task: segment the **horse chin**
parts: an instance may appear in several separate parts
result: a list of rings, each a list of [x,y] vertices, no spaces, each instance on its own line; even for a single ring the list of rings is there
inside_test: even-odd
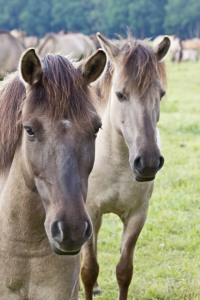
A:
[[[56,253],[58,255],[71,255],[71,256],[79,254],[80,250],[81,249],[74,251],[64,251],[60,249],[59,249],[53,245],[51,243],[51,246],[55,254]]]
[[[153,181],[155,178],[155,176],[151,177],[145,177],[135,176],[136,181],[139,182],[144,182]]]

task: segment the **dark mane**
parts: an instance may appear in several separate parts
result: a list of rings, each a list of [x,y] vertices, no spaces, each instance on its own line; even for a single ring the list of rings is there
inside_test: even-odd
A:
[[[55,120],[68,119],[79,125],[81,120],[91,120],[91,112],[94,112],[94,107],[91,100],[90,89],[85,83],[82,76],[66,58],[58,55],[48,55],[42,59],[43,71],[42,80],[38,83],[33,85],[27,94],[24,85],[20,79],[18,72],[9,76],[8,77],[3,84],[3,87],[0,92],[0,172],[1,174],[12,161],[16,147],[21,135],[22,128],[22,117],[21,112],[26,99],[26,113],[23,118],[30,118],[33,116],[40,116],[44,114]]]
[[[17,73],[10,75],[4,83],[4,87],[0,91],[0,151],[0,175],[4,170],[12,161],[17,142],[20,137],[21,133],[21,126],[18,122],[21,116],[20,113],[20,108],[25,96],[25,89],[23,83],[20,81]]]
[[[158,61],[156,56],[152,48],[144,41],[137,40],[130,36],[128,39],[120,43],[120,48],[121,52],[118,58],[117,67],[119,70],[123,70],[123,78],[120,79],[124,81],[126,86],[130,84],[131,86],[137,94],[142,96],[153,81],[156,76],[160,77],[165,85],[166,83],[166,75],[164,63]],[[106,100],[108,99],[114,66],[112,63],[109,63],[105,76],[98,82],[97,90],[101,90],[101,96]]]

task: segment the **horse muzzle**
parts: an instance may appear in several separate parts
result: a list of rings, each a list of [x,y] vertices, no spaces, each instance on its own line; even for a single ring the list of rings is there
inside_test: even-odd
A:
[[[87,221],[83,221],[83,223],[81,227],[81,223],[74,227],[72,225],[71,229],[69,224],[68,226],[64,221],[54,221],[50,226],[50,230],[46,230],[49,241],[52,248],[55,253],[59,255],[75,255],[79,253],[83,244],[89,239],[92,233],[92,225],[89,219]]]
[[[137,156],[134,160],[134,161],[131,165],[132,170],[135,177],[136,181],[141,182],[146,182],[154,180],[157,173],[163,166],[164,164],[164,158],[161,154],[159,157],[155,158],[152,160],[148,160],[141,156]]]

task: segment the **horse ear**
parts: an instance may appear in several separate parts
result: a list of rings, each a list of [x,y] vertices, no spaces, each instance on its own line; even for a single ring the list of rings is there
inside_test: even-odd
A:
[[[108,40],[104,37],[98,32],[97,35],[97,37],[102,47],[106,52],[111,60],[115,60],[118,55],[120,51],[120,49],[110,41]]]
[[[102,73],[106,65],[107,60],[106,55],[106,54],[103,50],[99,49],[91,56],[89,58],[82,67],[82,74],[87,84],[89,84],[94,81],[97,80]]]
[[[41,78],[42,72],[42,68],[41,63],[39,58],[36,54],[34,49],[29,49],[25,51],[21,58],[20,65],[20,70],[21,76],[24,81],[30,85],[31,85],[38,82]]]
[[[166,57],[170,49],[171,43],[170,38],[166,36],[165,36],[162,41],[161,41],[156,49],[155,53],[157,57],[159,62],[163,61]]]

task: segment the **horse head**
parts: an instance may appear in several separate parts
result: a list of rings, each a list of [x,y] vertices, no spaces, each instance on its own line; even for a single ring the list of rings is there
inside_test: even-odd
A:
[[[28,187],[37,194],[44,207],[44,221],[46,233],[53,249],[57,254],[72,255],[79,253],[81,246],[85,243],[92,233],[92,225],[85,206],[88,184],[88,177],[93,167],[95,150],[95,137],[101,125],[101,121],[93,105],[93,96],[89,84],[98,78],[106,65],[106,55],[101,49],[91,56],[81,67],[75,68],[69,60],[62,56],[56,55],[49,55],[40,60],[33,49],[28,49],[22,57],[20,64],[20,74],[26,89],[25,97],[22,108],[21,116],[23,129],[22,134],[22,165],[24,177]]]
[[[103,48],[106,52],[109,58],[111,67],[110,68],[111,79],[110,82],[110,112],[111,124],[116,130],[117,136],[123,137],[125,144],[128,148],[130,165],[136,180],[140,182],[150,181],[154,179],[156,174],[162,167],[164,163],[164,159],[161,153],[159,135],[157,128],[157,123],[159,119],[160,109],[160,102],[165,93],[165,80],[166,76],[164,66],[162,62],[169,50],[170,44],[170,40],[167,36],[162,40],[158,47],[154,50],[144,42],[135,40],[132,38],[127,39],[119,46],[108,40],[100,34],[96,34]]]

